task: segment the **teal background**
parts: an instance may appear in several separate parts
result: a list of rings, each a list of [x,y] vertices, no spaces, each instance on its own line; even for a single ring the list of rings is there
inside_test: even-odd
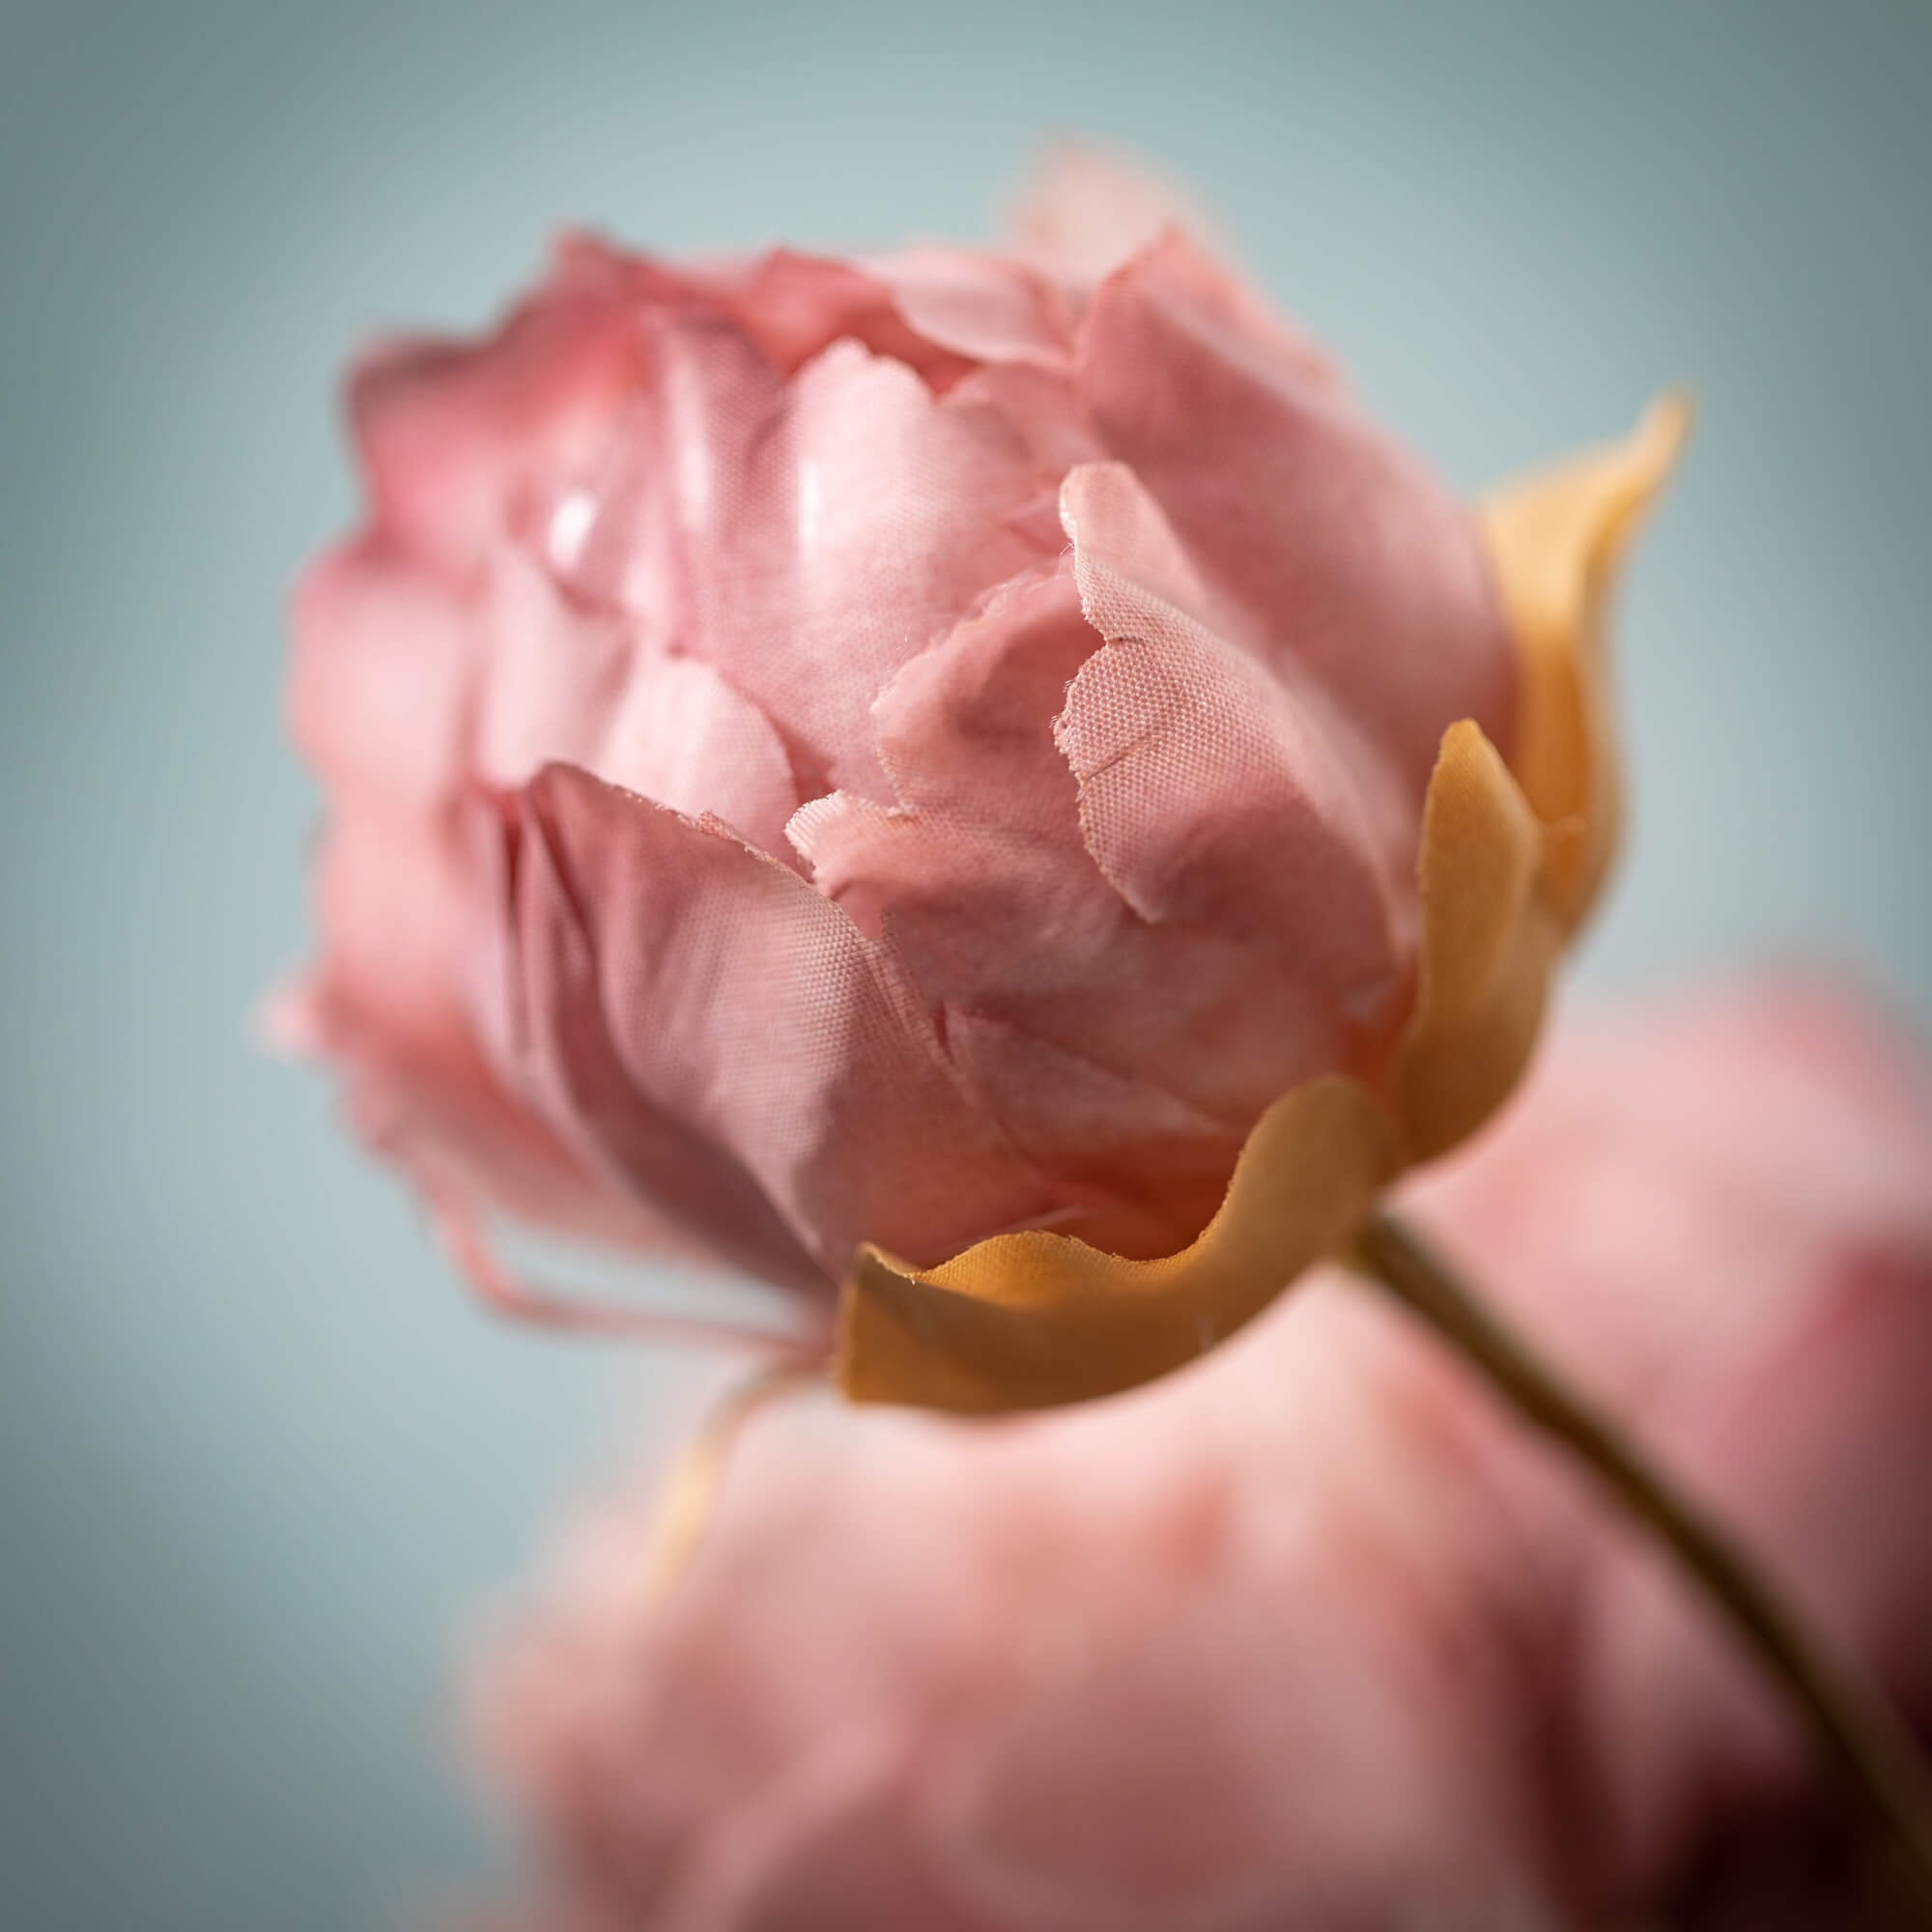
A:
[[[1464,487],[1622,426],[1657,386],[1688,382],[1702,399],[1697,443],[1632,582],[1623,626],[1637,788],[1634,848],[1582,975],[1600,987],[1648,983],[1768,951],[1844,959],[1932,1012],[1927,643],[1932,8],[1914,6],[1414,5],[708,9],[586,4],[13,5],[0,19],[0,1921],[25,1928],[306,1929],[380,1925],[479,1882],[506,1857],[458,1761],[451,1662],[479,1602],[513,1577],[571,1485],[611,1458],[639,1410],[669,1426],[688,1373],[495,1328],[467,1306],[400,1190],[337,1130],[325,1079],[253,1055],[243,1014],[305,941],[301,859],[318,809],[280,725],[283,591],[303,557],[354,514],[331,384],[349,350],[379,324],[477,325],[534,267],[554,226],[585,220],[662,247],[972,233],[1045,134],[1083,130],[1146,153],[1217,207],[1259,277],[1347,357],[1371,404]]]

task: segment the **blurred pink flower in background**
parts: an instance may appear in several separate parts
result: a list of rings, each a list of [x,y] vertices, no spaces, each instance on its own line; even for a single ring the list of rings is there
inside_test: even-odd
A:
[[[489,1749],[542,1829],[550,1891],[502,1925],[730,1932],[915,1926],[923,1932],[1278,1932],[1278,1928],[1627,1926],[1670,1909],[1689,1924],[1763,1927],[1861,1924],[1835,1829],[1781,1712],[1663,1566],[1423,1333],[1374,1293],[1327,1272],[1214,1357],[1152,1388],[1053,1416],[975,1424],[798,1405],[751,1429],[706,1540],[662,1602],[646,1590],[649,1486],[585,1524],[550,1588],[490,1655],[481,1704]],[[1811,987],[1769,981],[1572,1029],[1499,1124],[1406,1192],[1409,1207],[1569,1367],[1750,1538],[1836,1641],[1865,1661],[1922,1721],[1932,1703],[1932,1095],[1902,1043],[1856,1004]]]
[[[1494,584],[1471,518],[1357,412],[1325,361],[1173,224],[1171,203],[1077,157],[1025,209],[1011,255],[931,247],[846,260],[790,253],[678,267],[570,240],[544,283],[482,342],[399,342],[368,357],[351,385],[367,521],[311,571],[298,599],[294,724],[330,796],[319,886],[323,955],[281,1021],[348,1068],[357,1122],[438,1197],[632,1241],[682,1236],[766,1280],[829,1291],[863,1237],[923,1264],[1003,1229],[1049,1226],[1131,1257],[1168,1254],[1201,1231],[1260,1112],[1309,1076],[1339,1069],[1380,1087],[1413,1001],[1423,794],[1446,725],[1469,718],[1508,749],[1516,674]]]

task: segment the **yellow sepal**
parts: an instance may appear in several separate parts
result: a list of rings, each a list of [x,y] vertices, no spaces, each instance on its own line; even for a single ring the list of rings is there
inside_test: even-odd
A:
[[[1515,738],[1510,761],[1531,809],[1548,830],[1549,895],[1567,932],[1576,930],[1593,904],[1615,849],[1620,813],[1620,784],[1607,644],[1607,617],[1619,563],[1643,516],[1674,467],[1690,424],[1690,399],[1674,393],[1653,402],[1631,436],[1616,443],[1587,451],[1492,493],[1478,508],[1481,527],[1519,653],[1519,689]]]
[[[1407,1161],[1425,1160],[1461,1141],[1492,1113],[1515,1086],[1533,1049],[1565,929],[1550,895],[1546,834],[1501,756],[1473,721],[1462,721],[1445,733],[1427,795],[1417,870],[1423,917],[1415,1005],[1397,1063],[1394,1093]]]
[[[1141,1263],[1107,1254],[1067,1236],[1034,1231],[995,1236],[932,1269],[918,1271],[868,1246],[861,1250],[841,1303],[838,1350],[839,1383],[848,1397],[974,1412],[1036,1407],[1103,1395],[1153,1378],[1206,1352],[1259,1312],[1303,1269],[1335,1248],[1358,1225],[1398,1162],[1395,1131],[1385,1108],[1359,1083],[1334,1074],[1306,1083],[1267,1109],[1248,1138],[1218,1213],[1193,1244],[1176,1255]]]

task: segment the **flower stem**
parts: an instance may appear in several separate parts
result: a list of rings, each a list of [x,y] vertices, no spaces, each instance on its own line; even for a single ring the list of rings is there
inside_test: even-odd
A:
[[[1651,1464],[1621,1431],[1535,1353],[1401,1220],[1379,1211],[1357,1236],[1350,1264],[1378,1282],[1479,1370],[1519,1415],[1566,1445],[1671,1552],[1707,1594],[1797,1710],[1879,1843],[1887,1849],[1891,1876],[1923,1925],[1932,1926],[1932,1779],[1909,1731],[1890,1706],[1833,1658],[1764,1573],[1726,1531]]]

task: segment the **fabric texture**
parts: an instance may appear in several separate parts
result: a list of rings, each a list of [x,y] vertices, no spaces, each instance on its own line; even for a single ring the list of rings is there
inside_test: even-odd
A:
[[[1445,729],[1466,719],[1507,755],[1515,735],[1517,651],[1480,526],[1353,407],[1329,362],[1204,251],[1167,196],[1090,160],[1064,159],[1023,213],[1013,253],[930,247],[840,261],[792,251],[678,267],[572,239],[540,287],[479,342],[396,341],[366,356],[350,386],[366,522],[312,569],[297,601],[294,726],[330,799],[318,885],[321,958],[278,1008],[283,1034],[342,1065],[355,1120],[449,1209],[492,1208],[625,1242],[675,1241],[826,1301],[863,1241],[924,1266],[1000,1232],[1051,1229],[1127,1259],[1173,1255],[1208,1226],[1255,1122],[1303,1082],[1340,1072],[1388,1094],[1416,992],[1422,809]]]

